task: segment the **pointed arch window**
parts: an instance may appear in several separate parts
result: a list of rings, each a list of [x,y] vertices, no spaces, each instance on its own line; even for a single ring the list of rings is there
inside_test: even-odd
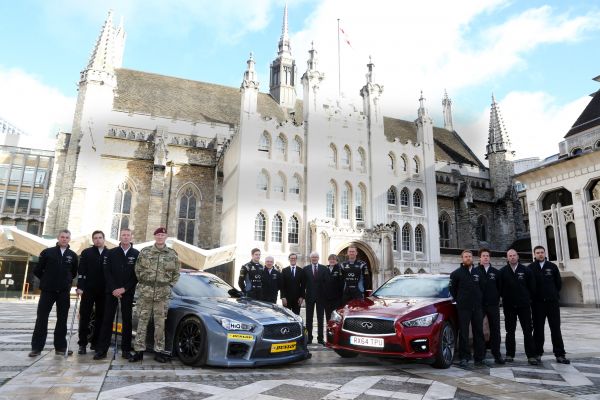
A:
[[[130,228],[132,207],[132,191],[128,182],[124,182],[116,189],[113,206],[113,216],[111,228],[111,238],[118,240],[120,231],[121,229]]]
[[[420,225],[418,225],[415,229],[415,251],[417,252],[421,252],[421,254],[424,250],[424,228]]]
[[[282,219],[281,215],[277,214],[276,213],[274,217],[273,218],[271,230],[271,238],[272,242],[276,242],[278,243],[282,242],[282,230],[283,226]]]
[[[389,188],[387,192],[387,204],[391,206],[396,206],[397,204],[397,196],[395,186],[394,188],[393,186]]]
[[[486,242],[488,239],[487,235],[488,229],[487,218],[486,220],[485,216],[482,215],[478,217],[477,222],[476,231],[476,235],[479,241]]]
[[[301,162],[302,148],[302,143],[300,138],[299,137],[295,137],[291,145],[291,161],[296,162]]]
[[[413,194],[413,207],[420,208],[422,208],[423,203],[422,198],[422,193],[420,190],[416,190]]]
[[[198,208],[198,196],[189,186],[182,194],[179,199],[177,230],[177,238],[180,240],[190,244],[194,244],[195,230]]]
[[[345,184],[342,191],[341,202],[341,218],[344,219],[349,219],[350,217],[350,207],[351,193],[351,189],[349,185]]]
[[[260,212],[256,215],[255,219],[254,238],[255,241],[260,241],[264,242],[265,240],[266,224],[266,220],[265,215],[261,212]]]
[[[365,206],[364,202],[366,195],[366,190],[364,186],[360,184],[357,189],[355,195],[355,217],[356,221],[364,221],[364,212]]]
[[[415,156],[413,160],[414,162],[414,173],[419,175],[421,167],[420,166],[420,162],[419,158]]]
[[[275,153],[277,157],[277,159],[285,159],[286,151],[286,147],[287,147],[285,138],[281,135],[277,137],[275,144]]]
[[[261,171],[258,175],[257,182],[257,189],[262,192],[267,192],[268,190],[269,182],[269,178],[266,172],[265,171]]]
[[[285,193],[285,178],[283,174],[281,173],[277,173],[274,178],[273,191],[275,193],[281,193],[281,194]]]
[[[300,180],[299,176],[295,175],[291,178],[291,180],[289,186],[289,193],[295,195],[299,195],[300,193]]]
[[[299,242],[299,224],[298,220],[296,216],[292,216],[289,218],[288,225],[288,243],[291,244],[298,244]]]
[[[441,215],[438,222],[439,226],[440,238],[440,247],[445,248],[450,248],[450,242],[451,222],[450,218],[448,214],[444,212]]]
[[[335,218],[335,211],[336,191],[336,187],[334,183],[332,182],[326,195],[326,216],[329,218]]]
[[[347,146],[345,146],[342,153],[342,168],[344,168],[349,169],[351,165],[351,151],[349,147]]]
[[[407,188],[403,188],[401,191],[400,196],[400,205],[406,207],[410,206],[409,205],[409,200],[410,196],[409,191]]]
[[[267,132],[263,132],[259,140],[258,150],[259,152],[263,152],[268,154],[270,152],[270,148],[271,142],[269,134]]]
[[[407,172],[408,168],[408,164],[406,155],[402,155],[401,158],[401,167],[403,172]]]
[[[398,245],[400,232],[399,227],[395,222],[392,223],[393,229],[393,250],[396,251],[398,250]]]
[[[395,158],[393,154],[394,153],[390,153],[389,152],[387,162],[388,160],[388,170],[392,172],[395,170]]]
[[[402,229],[402,250],[405,251],[411,251],[411,228],[409,224],[405,224]]]
[[[331,145],[330,143],[329,154],[329,165],[333,167],[336,167],[337,165],[337,149],[333,143]]]
[[[358,149],[357,166],[358,171],[363,173],[366,172],[366,155],[364,150],[362,147]]]

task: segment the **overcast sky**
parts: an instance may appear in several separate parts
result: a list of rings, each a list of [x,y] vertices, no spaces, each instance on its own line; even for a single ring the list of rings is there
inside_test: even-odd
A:
[[[365,81],[366,65],[370,54],[376,67],[375,80],[384,86],[383,107],[386,115],[412,120],[416,118],[419,94],[422,89],[435,125],[442,126],[441,101],[445,89],[452,98],[455,128],[480,159],[484,159],[491,95],[495,95],[518,158],[535,156],[545,157],[557,152],[559,142],[600,85],[590,79],[600,74],[600,5],[593,1],[553,1],[455,0],[387,1],[296,0],[288,2],[292,51],[301,75],[306,68],[307,52],[312,40],[319,53],[319,67],[326,75],[322,90],[333,99],[338,90],[337,39],[337,18],[352,46],[342,43],[342,92],[348,101],[360,104],[359,91]],[[113,9],[116,23],[123,17],[127,37],[123,67],[239,87],[249,52],[254,51],[262,91],[268,91],[268,68],[276,53],[284,4],[281,0],[228,1],[178,0],[26,1],[4,2],[0,14],[0,115],[36,138],[53,138],[59,128],[70,131],[79,73],[87,61],[109,9]]]

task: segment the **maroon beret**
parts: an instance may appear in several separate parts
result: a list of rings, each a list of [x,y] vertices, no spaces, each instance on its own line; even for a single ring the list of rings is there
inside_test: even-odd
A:
[[[161,234],[165,234],[167,233],[166,228],[162,227],[157,228],[154,232],[154,235],[160,234],[163,233]]]

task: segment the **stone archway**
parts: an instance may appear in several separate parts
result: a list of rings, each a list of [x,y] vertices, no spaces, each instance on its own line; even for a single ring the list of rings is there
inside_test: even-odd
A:
[[[335,253],[338,255],[338,259],[340,263],[347,260],[347,250],[350,245],[355,245],[357,248],[358,254],[357,258],[360,260],[365,261],[367,264],[372,281],[372,288],[376,289],[378,284],[377,275],[380,271],[375,254],[369,245],[363,242],[357,241],[352,241],[354,242],[347,243],[339,247],[338,248]]]

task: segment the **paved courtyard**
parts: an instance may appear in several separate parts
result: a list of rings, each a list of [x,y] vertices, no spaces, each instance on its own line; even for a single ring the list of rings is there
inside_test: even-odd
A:
[[[54,355],[52,344],[52,329],[49,330],[48,343],[42,356],[32,359],[27,356],[35,318],[36,303],[0,302],[0,399],[104,399],[108,400],[131,399],[166,399],[173,400],[196,399],[286,399],[301,400],[324,399],[358,399],[363,400],[396,399],[600,399],[600,309],[571,308],[563,309],[563,333],[571,365],[556,364],[551,356],[544,357],[543,366],[529,367],[521,350],[515,362],[507,365],[465,369],[454,366],[446,370],[437,370],[425,365],[400,363],[396,361],[362,357],[346,360],[319,345],[311,345],[312,359],[291,365],[250,369],[192,368],[184,366],[177,359],[166,365],[154,362],[151,357],[141,363],[131,364],[122,359],[93,361],[92,355],[65,357]],[[76,335],[71,347],[76,350]],[[51,319],[50,328],[54,326],[55,321]]]

